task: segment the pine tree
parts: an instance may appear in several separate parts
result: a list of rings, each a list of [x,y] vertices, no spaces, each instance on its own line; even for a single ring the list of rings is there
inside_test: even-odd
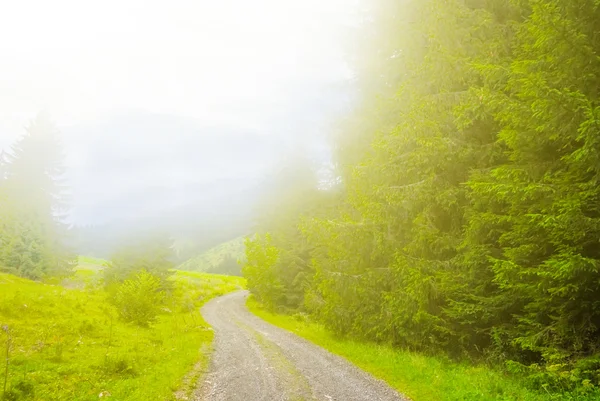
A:
[[[498,141],[506,150],[507,162],[474,177],[469,184],[473,191],[474,207],[471,238],[481,244],[494,273],[494,281],[503,289],[495,303],[503,304],[513,318],[510,323],[493,329],[497,342],[509,352],[515,344],[518,352],[531,352],[551,363],[561,363],[570,358],[600,351],[600,256],[598,244],[600,221],[600,171],[597,164],[600,159],[600,102],[598,90],[600,83],[600,38],[598,34],[600,5],[592,1],[531,1],[531,14],[517,32],[514,58],[508,66],[503,66],[505,76],[502,85],[482,94],[484,102],[490,105],[496,120],[502,124]],[[501,66],[488,66],[488,75],[497,74]]]
[[[371,14],[365,25],[370,30],[355,61],[360,98],[336,138],[336,163],[344,194],[331,203],[316,204],[314,210],[290,206],[302,203],[297,196],[279,199],[290,212],[269,215],[270,234],[247,241],[248,264],[244,270],[250,289],[272,308],[303,308],[338,334],[387,342],[412,349],[508,362],[510,366],[528,365],[535,385],[562,390],[597,380],[600,369],[600,131],[600,2],[592,0],[382,0],[371,3]]]
[[[26,132],[15,144],[7,155],[3,165],[4,177],[2,190],[4,205],[2,212],[2,229],[0,233],[0,240],[3,244],[1,266],[3,270],[34,279],[39,279],[50,276],[59,276],[68,272],[73,258],[63,244],[66,227],[59,217],[66,208],[63,196],[63,189],[60,180],[63,173],[62,154],[56,128],[44,116],[39,116],[27,127]]]

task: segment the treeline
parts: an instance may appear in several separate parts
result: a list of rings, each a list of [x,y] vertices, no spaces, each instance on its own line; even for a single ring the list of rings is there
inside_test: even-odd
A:
[[[486,360],[529,375],[534,385],[556,390],[579,388],[581,392],[599,385],[600,362],[600,2],[592,0],[378,0],[373,5],[361,31],[360,49],[353,61],[361,98],[335,135],[335,159],[341,184],[330,190],[284,189],[270,200],[270,209],[278,209],[262,222],[260,233],[246,242],[247,263],[243,270],[254,296],[273,309],[306,311],[337,333],[460,358]]]
[[[66,244],[68,240],[68,228],[64,221],[67,204],[67,200],[62,181],[64,171],[62,150],[56,127],[45,117],[39,116],[29,124],[24,133],[9,150],[0,153],[0,272],[5,272],[36,280],[70,274],[75,261]]]

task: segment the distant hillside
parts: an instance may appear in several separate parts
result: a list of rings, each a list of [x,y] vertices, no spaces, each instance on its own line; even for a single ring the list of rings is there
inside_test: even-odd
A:
[[[103,259],[86,256],[82,256],[78,256],[76,269],[77,271],[81,270],[102,271],[109,263],[109,261]]]
[[[64,127],[62,134],[68,147],[65,151],[73,161],[65,173],[73,199],[68,222],[73,224],[71,248],[79,254],[108,258],[122,246],[137,237],[151,233],[165,234],[177,241],[176,263],[181,263],[214,246],[253,231],[256,208],[266,186],[270,185],[270,175],[281,158],[293,148],[276,135],[265,135],[264,130],[233,123],[208,124],[202,120],[175,115],[126,110],[117,110],[86,123]],[[106,141],[107,135],[121,139],[117,148]],[[102,197],[89,184],[102,189]]]
[[[178,270],[199,271],[218,274],[241,275],[241,270],[237,261],[244,258],[244,237],[238,237],[236,239],[223,243],[204,252],[188,260],[177,267]]]

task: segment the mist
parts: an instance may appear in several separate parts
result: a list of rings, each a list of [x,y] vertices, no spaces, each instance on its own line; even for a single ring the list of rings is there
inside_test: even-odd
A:
[[[600,400],[600,0],[237,0],[207,1],[109,0],[102,2],[24,0],[4,5],[0,18],[0,399],[15,401],[112,399],[122,401],[169,400],[246,401],[272,400],[491,401]]]
[[[291,154],[303,153],[319,171],[331,163],[328,129],[334,117],[346,108],[351,94],[351,71],[346,61],[343,39],[356,21],[356,4],[339,0],[283,3],[276,1],[179,1],[173,2],[109,1],[93,6],[63,0],[50,4],[37,0],[11,3],[0,18],[0,35],[14,39],[0,41],[0,149],[7,151],[24,132],[24,127],[41,112],[57,126],[65,158],[64,184],[69,208],[63,219],[76,229],[76,248],[102,257],[113,248],[105,243],[110,238],[121,239],[149,229],[164,232],[181,241],[192,236],[196,242],[211,236],[210,244],[250,232],[254,217],[255,203],[275,172],[281,169]]]

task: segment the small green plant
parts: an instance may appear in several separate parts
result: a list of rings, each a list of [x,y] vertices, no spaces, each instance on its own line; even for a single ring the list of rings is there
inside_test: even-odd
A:
[[[114,376],[131,377],[135,377],[137,374],[136,370],[132,361],[124,356],[119,357],[105,360],[103,368],[105,373]]]
[[[21,393],[23,397],[30,398],[34,396],[35,392],[35,386],[32,382],[24,380],[21,380],[15,385],[15,389]]]
[[[165,295],[161,288],[161,279],[144,270],[142,270],[131,279],[126,280],[117,287],[113,302],[117,308],[122,319],[128,322],[131,322],[143,327],[148,327],[150,323],[154,322],[160,311],[165,299]]]
[[[58,362],[62,362],[63,358],[64,348],[64,344],[62,339],[58,338],[55,345],[54,350],[54,352],[53,361]]]

